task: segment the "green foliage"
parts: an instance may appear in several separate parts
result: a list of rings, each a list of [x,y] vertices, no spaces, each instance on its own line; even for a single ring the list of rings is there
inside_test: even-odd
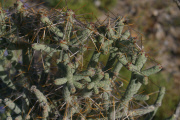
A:
[[[11,6],[12,6],[15,1],[16,0],[2,0],[0,1],[1,7],[6,8],[10,7]]]
[[[112,1],[108,0],[101,0],[101,2],[100,9],[105,10],[107,13],[107,9],[109,9],[116,5],[117,1],[118,0],[110,0]]]
[[[52,8],[57,7],[55,8],[65,9],[69,9],[69,8],[75,11],[76,15],[83,14],[85,14],[80,16],[82,19],[83,20],[85,20],[85,18],[90,21],[92,18],[94,21],[94,15],[97,16],[100,14],[100,13],[91,0],[90,1],[88,0],[89,1],[83,0],[73,0],[67,1],[67,8],[65,7],[66,5],[66,1],[62,0],[63,1],[55,0],[46,0],[47,4],[47,6],[51,7]]]
[[[91,23],[80,21],[72,9],[58,9],[48,13],[42,10],[37,12],[32,12],[24,8],[22,2],[18,0],[14,5],[9,12],[1,11],[0,20],[1,24],[0,41],[0,83],[0,103],[3,110],[3,119],[41,119],[45,120],[52,119],[76,119],[80,120],[91,119],[95,119],[102,120],[107,119],[111,120],[116,119],[129,119],[147,114],[150,119],[153,118],[157,110],[161,105],[162,100],[165,93],[165,88],[161,86],[159,93],[155,102],[149,106],[141,107],[144,105],[134,106],[130,105],[131,101],[135,101],[141,104],[150,98],[148,94],[138,94],[140,87],[148,84],[148,77],[158,72],[162,69],[161,65],[157,64],[150,68],[146,69],[143,68],[148,57],[144,51],[140,49],[136,42],[136,38],[131,37],[129,30],[123,30],[126,26],[123,17],[119,16],[115,19],[110,19],[110,22],[103,25],[99,24]],[[123,82],[119,82],[120,85],[117,86],[119,75],[123,67],[129,71],[131,76],[127,86],[122,89]],[[85,58],[89,50],[92,52],[92,56]],[[92,44],[94,49],[89,49]],[[86,66],[82,61],[86,61]]]
[[[47,6],[54,8],[54,7],[62,9],[63,8],[67,5],[68,8],[70,8],[75,11],[77,10],[76,14],[78,15],[80,14],[84,14],[84,16],[89,22],[92,18],[92,20],[95,20],[95,17],[93,16],[97,16],[96,17],[100,15],[102,10],[107,12],[108,10],[109,9],[116,5],[117,0],[110,0],[112,1],[106,0],[100,0],[101,4],[100,4],[99,8],[95,6],[94,1],[95,0],[61,0],[63,1],[59,0],[45,0]],[[44,2],[43,0],[42,2]]]

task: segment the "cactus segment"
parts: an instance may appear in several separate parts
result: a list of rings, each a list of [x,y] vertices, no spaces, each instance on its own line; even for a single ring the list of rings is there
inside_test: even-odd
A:
[[[47,105],[48,104],[43,102],[41,108],[42,106],[43,111],[42,112],[42,116],[44,120],[46,120],[46,119],[49,115],[49,111],[48,113],[49,109],[48,111],[49,106]]]
[[[70,41],[70,45],[76,45],[76,46],[80,44],[83,44],[93,32],[93,29],[91,28],[93,28],[91,24],[86,26],[88,27],[84,29],[86,30],[83,30],[81,35],[78,36]]]
[[[0,36],[1,36],[6,32],[6,28],[5,19],[6,15],[2,9],[0,7]]]
[[[124,26],[124,22],[123,24],[124,20],[124,19],[120,17],[122,16],[118,16],[117,20],[116,21],[116,27],[115,25],[116,29],[115,28],[116,32],[117,30],[116,35],[118,38],[121,36]]]
[[[64,93],[64,101],[68,103],[70,103],[72,99],[70,95],[70,91],[69,91],[68,87],[65,87],[64,90],[63,95]]]
[[[0,77],[3,83],[9,87],[10,88],[14,90],[16,90],[16,88],[14,84],[10,78],[9,77],[7,73],[6,71],[5,73],[6,69],[5,71],[3,65],[0,65]],[[4,62],[5,61],[1,62],[4,63]]]
[[[145,52],[141,52],[143,53],[139,53],[141,54],[138,56],[135,64],[138,68],[138,70],[141,70],[147,59],[146,55],[145,57]]]
[[[120,71],[123,66],[121,63],[121,62],[118,61],[115,66],[113,72],[114,72],[117,77]]]
[[[76,91],[76,88],[81,89],[83,88],[83,84],[82,84],[76,81],[83,80],[84,80],[88,82],[91,82],[91,79],[87,76],[73,75],[72,69],[73,70],[72,64],[67,64],[66,69],[67,74],[65,78],[58,78],[54,80],[54,84],[57,85],[62,85],[66,83],[67,83],[68,87],[72,90],[70,90],[72,94],[73,93]]]
[[[139,82],[140,82],[144,85],[147,85],[148,83],[148,77],[140,74],[137,74],[135,75]]]
[[[148,69],[142,71],[142,74],[146,76],[148,76],[152,74],[154,74],[158,72],[162,69],[162,67],[159,63],[158,65],[152,67]]]
[[[9,108],[15,112],[16,114],[20,114],[21,113],[21,109],[10,99],[9,98],[5,98],[4,101],[5,105],[9,107],[7,108]]]
[[[63,32],[54,25],[53,26],[53,22],[47,17],[45,15],[41,15],[41,18],[40,19],[42,23],[46,24],[48,29],[52,32],[58,37],[62,38],[63,36]]]
[[[47,99],[42,92],[37,89],[35,85],[31,86],[31,91],[34,93],[38,100],[40,104],[40,106],[44,106],[44,104],[48,104],[46,105],[48,110],[49,111],[50,111],[50,107],[49,107]]]
[[[91,82],[87,87],[89,90],[92,89],[94,90],[95,94],[98,94],[99,92],[98,88],[101,87],[102,87],[106,84],[103,83],[105,82],[100,80],[104,77],[104,73],[99,69],[96,71],[98,72],[96,76],[95,77],[94,81]]]
[[[154,106],[156,106],[154,110],[151,112],[149,114],[146,118],[146,120],[152,120],[156,113],[158,109],[161,105],[162,104],[162,100],[165,94],[165,87],[160,87],[158,96],[154,104]]]
[[[129,111],[129,115],[134,116],[141,116],[150,112],[154,111],[155,108],[157,108],[153,105],[143,108],[133,110]]]
[[[60,85],[64,84],[68,81],[67,78],[58,78],[60,79],[55,79],[54,82],[55,85]]]
[[[149,99],[149,95],[136,94],[135,96],[134,94],[134,99],[137,100],[144,101]]]
[[[108,25],[107,29],[107,33],[108,39],[116,39],[115,34],[115,32],[114,32],[112,27],[109,25]]]
[[[72,29],[74,21],[74,18],[73,18],[75,15],[73,11],[72,10],[68,10],[66,14],[67,14],[68,17],[67,18],[66,26],[64,32],[65,30],[64,36],[65,34],[65,38],[69,43],[70,37],[70,36]]]
[[[124,32],[120,38],[120,40],[127,40],[130,35],[130,34],[129,30],[128,30]]]
[[[92,54],[94,55],[92,56],[90,61],[88,67],[95,67],[97,64],[99,60],[100,55],[101,53],[96,51]]]
[[[20,12],[20,11],[23,7],[23,3],[19,0],[17,0],[17,2],[13,5],[15,6],[17,11]]]
[[[117,58],[118,56],[118,61],[125,66],[126,64],[127,66],[128,62],[124,54],[120,52],[119,51]]]

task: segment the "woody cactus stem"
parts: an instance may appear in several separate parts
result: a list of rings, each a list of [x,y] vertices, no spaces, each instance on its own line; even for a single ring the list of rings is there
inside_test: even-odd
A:
[[[118,16],[116,20],[109,18],[109,24],[99,24],[84,22],[79,19],[72,10],[68,9],[47,12],[42,10],[39,12],[31,12],[30,9],[24,9],[22,1],[17,1],[13,7],[7,12],[0,10],[0,97],[0,104],[3,108],[3,119],[14,119],[18,120],[29,119],[44,119],[42,120],[56,119],[61,120],[66,119],[89,120],[94,119],[101,120],[108,119],[110,120],[132,118],[136,116],[142,116],[148,113],[147,120],[152,119],[162,102],[163,95],[165,94],[165,90],[162,86],[160,90],[159,95],[155,103],[146,107],[130,107],[129,103],[133,100],[137,102],[144,101],[149,99],[149,95],[145,94],[138,94],[141,86],[148,84],[148,76],[156,73],[160,71],[162,67],[158,64],[145,70],[145,65],[148,58],[145,51],[139,49],[135,38],[131,37],[130,30],[124,30],[125,26],[125,18]],[[131,78],[124,93],[121,88],[123,84],[122,80],[118,88],[116,84],[119,79],[119,74],[122,67],[124,67],[131,72]],[[89,61],[84,56],[84,54],[88,53],[89,47],[95,48]],[[106,56],[107,61],[102,68],[99,63],[103,56]],[[94,45],[93,47],[89,45]],[[143,102],[138,103],[142,104]]]

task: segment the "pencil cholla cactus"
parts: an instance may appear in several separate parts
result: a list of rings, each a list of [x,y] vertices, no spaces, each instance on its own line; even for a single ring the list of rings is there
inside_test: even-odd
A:
[[[124,23],[125,19],[118,15],[116,19],[109,19],[110,22],[102,25],[93,23],[83,22],[77,17],[73,11],[69,9],[45,11],[31,11],[31,9],[24,9],[22,1],[17,1],[11,9],[7,12],[1,9],[0,14],[0,69],[0,78],[1,84],[0,91],[0,109],[3,109],[1,114],[4,119],[13,119],[17,120],[32,119],[41,119],[45,120],[56,119],[60,120],[64,119],[83,120],[87,119],[110,120],[127,118],[132,119],[136,116],[141,116],[148,114],[147,119],[152,119],[161,103],[165,92],[164,87],[160,88],[158,98],[154,104],[144,107],[135,108],[129,107],[130,101],[144,101],[149,99],[149,95],[138,94],[138,91],[142,85],[148,85],[148,76],[149,76],[160,71],[162,67],[158,64],[148,69],[143,69],[144,66],[148,57],[144,51],[140,49],[136,42],[135,38],[131,37],[129,30],[123,30],[125,25]],[[123,82],[119,82],[121,87],[116,87],[115,83],[118,79],[119,72],[123,66],[132,72],[130,81],[124,93],[122,91]],[[84,54],[87,54],[91,43],[94,45],[94,50],[89,62],[85,64]],[[99,66],[99,60],[101,55],[105,55],[108,59],[105,67]],[[117,92],[121,92],[121,95],[117,96]]]

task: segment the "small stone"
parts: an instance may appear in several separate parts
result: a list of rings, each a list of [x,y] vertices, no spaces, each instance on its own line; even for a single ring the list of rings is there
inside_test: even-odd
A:
[[[94,3],[96,7],[100,7],[101,3],[101,1],[99,0],[94,0]]]
[[[165,33],[162,27],[159,23],[156,23],[155,26],[156,33],[155,36],[158,40],[163,40],[161,39],[165,38]]]

